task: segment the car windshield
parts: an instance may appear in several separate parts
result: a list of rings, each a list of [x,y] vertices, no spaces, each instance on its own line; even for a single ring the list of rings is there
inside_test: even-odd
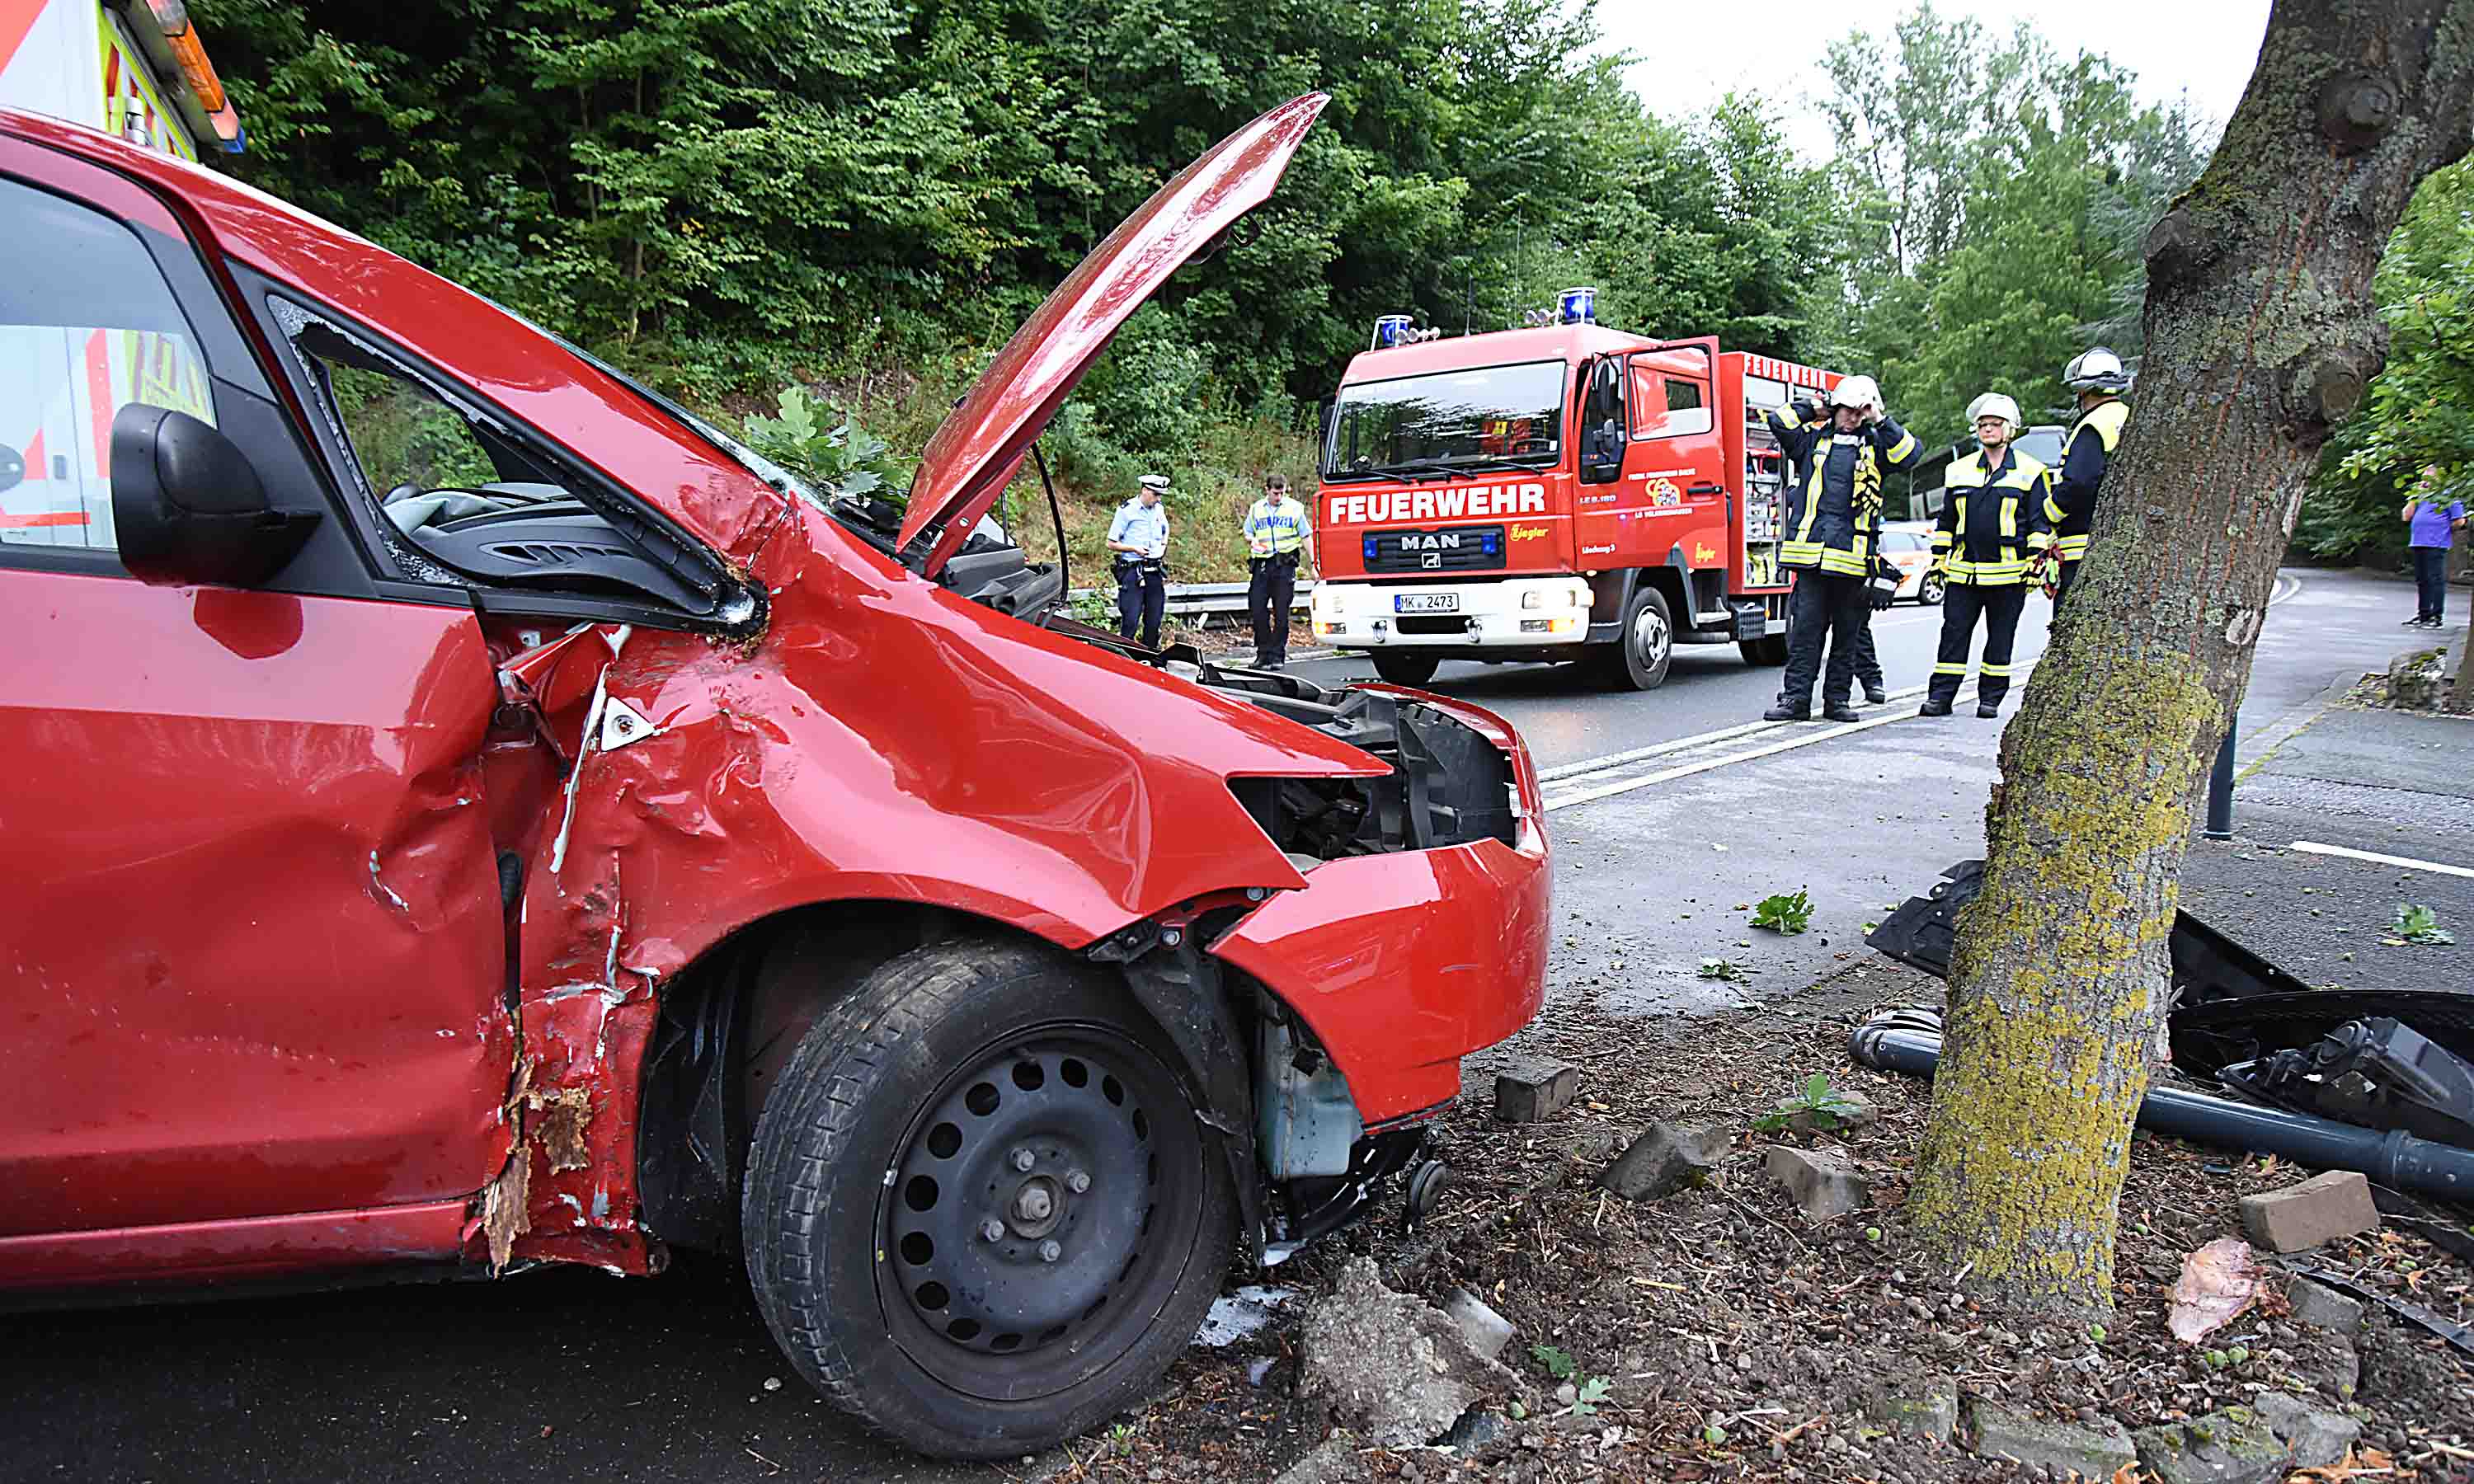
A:
[[[1341,480],[1500,467],[1546,467],[1560,458],[1566,369],[1561,360],[1456,371],[1344,386],[1336,399],[1325,461],[1324,478]]]

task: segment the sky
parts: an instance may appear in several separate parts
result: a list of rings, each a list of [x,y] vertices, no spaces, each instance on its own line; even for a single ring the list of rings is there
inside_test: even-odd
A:
[[[1760,92],[1783,108],[1790,142],[1806,159],[1818,163],[1832,153],[1829,128],[1810,100],[1827,90],[1820,67],[1827,42],[1857,29],[1887,41],[1914,0],[1602,0],[1597,14],[1610,45],[1637,54],[1627,81],[1659,116],[1674,118],[1709,108],[1730,90]],[[1972,17],[1983,27],[1988,49],[2005,41],[2017,21],[2027,20],[2064,57],[2092,50],[2135,73],[2146,100],[2166,103],[2183,95],[2219,127],[2230,115],[2250,77],[2269,10],[2268,0],[1935,0],[1941,15]]]

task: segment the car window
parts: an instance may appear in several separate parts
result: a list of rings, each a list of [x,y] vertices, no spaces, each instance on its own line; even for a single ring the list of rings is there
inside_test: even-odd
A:
[[[215,413],[205,356],[169,286],[133,228],[101,212],[14,181],[0,180],[0,217],[11,242],[10,266],[0,276],[0,544],[114,551],[110,495],[110,428],[117,412],[132,403],[175,409],[213,424]]]

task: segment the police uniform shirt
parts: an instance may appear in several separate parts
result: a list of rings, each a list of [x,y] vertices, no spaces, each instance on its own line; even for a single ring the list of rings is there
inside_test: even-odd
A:
[[[1121,505],[1112,521],[1108,540],[1138,546],[1139,553],[1112,552],[1116,560],[1131,560],[1137,556],[1156,559],[1164,555],[1169,530],[1169,517],[1164,503],[1146,508],[1138,496]]]
[[[1283,495],[1276,503],[1267,496],[1257,500],[1249,510],[1244,528],[1251,556],[1295,555],[1300,551],[1305,532],[1305,508],[1292,496]]]

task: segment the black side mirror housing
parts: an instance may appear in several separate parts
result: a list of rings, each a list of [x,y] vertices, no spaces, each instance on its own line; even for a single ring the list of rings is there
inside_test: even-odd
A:
[[[110,442],[112,510],[120,561],[130,573],[152,585],[252,586],[271,577],[298,552],[319,521],[321,513],[274,510],[258,475],[243,451],[217,428],[188,414],[133,402],[115,414]]]

